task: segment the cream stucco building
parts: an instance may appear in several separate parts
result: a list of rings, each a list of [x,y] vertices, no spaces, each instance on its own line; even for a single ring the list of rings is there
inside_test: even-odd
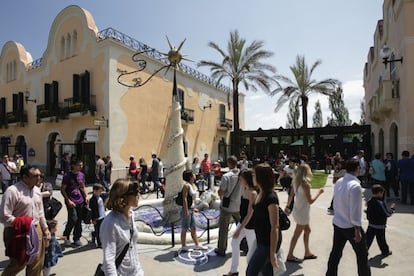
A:
[[[60,12],[54,20],[49,33],[49,39],[45,43],[46,50],[41,58],[34,60],[24,45],[9,40],[2,48],[0,58],[0,122],[1,152],[11,154],[18,152],[23,154],[28,163],[40,165],[50,175],[54,174],[57,162],[64,152],[81,156],[85,163],[87,173],[93,177],[94,155],[110,155],[115,167],[114,176],[123,176],[131,154],[137,157],[143,156],[148,162],[152,152],[157,153],[162,159],[166,157],[167,150],[169,117],[171,111],[172,95],[172,69],[165,75],[164,71],[154,77],[145,85],[139,88],[130,88],[120,85],[117,80],[120,72],[137,70],[137,63],[131,60],[131,56],[140,51],[150,49],[150,47],[120,32],[110,28],[99,31],[91,13],[77,6],[69,6]],[[177,80],[182,108],[181,115],[184,132],[184,149],[190,158],[209,153],[212,160],[222,159],[226,157],[232,123],[232,109],[228,109],[229,89],[223,86],[217,87],[213,81],[206,76],[189,67],[184,65],[183,70],[177,72]],[[138,77],[144,80],[165,64],[159,52],[155,50],[140,56],[148,64]],[[240,113],[243,114],[243,95],[240,95]],[[243,128],[243,115],[239,121]],[[163,52],[169,51],[167,42],[166,47]]]
[[[408,0],[385,0],[383,4],[383,19],[378,20],[374,35],[374,44],[369,50],[364,70],[364,81],[367,124],[371,125],[372,132],[371,136],[372,148],[373,153],[383,153],[392,152],[395,158],[400,158],[402,150],[408,150],[413,154],[414,148],[414,94],[412,90],[414,86],[414,1]],[[384,56],[389,58],[383,60]]]

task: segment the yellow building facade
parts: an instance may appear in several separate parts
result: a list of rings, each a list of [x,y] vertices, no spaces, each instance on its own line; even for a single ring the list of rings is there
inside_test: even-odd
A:
[[[367,124],[371,125],[372,152],[384,154],[390,152],[394,154],[394,158],[400,158],[402,150],[407,150],[414,154],[414,130],[413,126],[414,110],[414,94],[412,90],[414,86],[414,34],[414,1],[404,0],[385,0],[383,4],[383,19],[378,20],[374,35],[374,44],[369,50],[364,70],[365,103]]]
[[[110,155],[114,165],[113,178],[124,176],[129,162],[129,156],[134,155],[137,159],[142,156],[150,162],[152,153],[157,153],[162,160],[166,158],[169,133],[169,116],[171,111],[173,78],[172,70],[155,75],[147,84],[138,88],[128,88],[117,82],[121,72],[137,70],[137,63],[130,58],[137,52],[152,48],[112,28],[99,31],[90,12],[76,6],[69,6],[60,12],[54,20],[49,33],[49,39],[45,42],[46,48],[42,58],[34,60],[24,46],[17,42],[9,41],[2,48],[0,58],[0,122],[1,152],[11,155],[17,152],[23,155],[28,163],[38,165],[49,175],[55,174],[61,156],[66,152],[79,156],[84,160],[86,173],[93,179],[95,153],[103,156]],[[218,86],[208,77],[185,65],[176,73],[182,110],[181,115],[184,132],[184,152],[191,158],[209,153],[212,160],[224,159],[227,155],[230,132],[232,128],[232,106],[229,87]],[[138,75],[143,81],[165,64],[163,57],[157,50],[140,55],[148,66]],[[244,98],[241,93],[239,102],[240,114],[244,111]],[[243,126],[243,115],[240,119],[241,129]]]

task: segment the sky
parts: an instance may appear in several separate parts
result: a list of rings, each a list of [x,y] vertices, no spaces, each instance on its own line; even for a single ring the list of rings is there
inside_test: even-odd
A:
[[[86,0],[82,1],[50,0],[17,0],[4,2],[0,11],[0,48],[9,40],[21,43],[32,56],[34,60],[41,57],[46,49],[50,28],[56,16],[61,10],[70,5],[78,5],[91,13],[99,30],[111,27],[162,52],[167,52],[169,48],[165,36],[176,46],[186,38],[182,53],[195,62],[186,64],[209,76],[208,68],[197,68],[196,63],[201,60],[222,61],[216,51],[207,46],[208,42],[214,41],[224,50],[231,30],[238,30],[241,37],[246,39],[248,45],[255,40],[264,41],[264,49],[275,53],[266,61],[277,68],[277,73],[293,79],[289,66],[294,65],[297,55],[303,55],[310,67],[317,59],[323,62],[314,72],[313,78],[318,81],[329,78],[339,79],[343,86],[345,104],[349,111],[351,120],[358,123],[361,115],[360,104],[364,94],[363,83],[363,68],[366,61],[369,49],[373,44],[373,37],[377,21],[383,18],[382,10],[383,0],[291,0],[287,1],[275,0],[259,0],[255,1],[237,0],[213,0],[205,1],[183,0],[172,1],[162,0]],[[252,130],[285,127],[288,109],[288,104],[276,113],[274,111],[278,96],[271,97],[260,90],[256,92],[242,91],[245,96],[244,130]],[[312,118],[316,99],[321,101],[324,126],[331,114],[326,97],[313,94],[308,105],[308,125],[312,127]],[[231,86],[229,79],[224,85]]]

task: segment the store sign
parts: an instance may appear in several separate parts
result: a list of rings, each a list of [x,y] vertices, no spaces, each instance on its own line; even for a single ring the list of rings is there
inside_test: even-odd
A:
[[[86,131],[85,140],[88,142],[94,142],[98,141],[98,136],[99,130],[95,129],[87,129]]]

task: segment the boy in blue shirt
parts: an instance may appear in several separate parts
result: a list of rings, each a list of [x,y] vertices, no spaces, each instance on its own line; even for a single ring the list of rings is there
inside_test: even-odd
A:
[[[97,183],[93,185],[93,195],[90,200],[89,203],[89,208],[91,209],[92,213],[92,221],[94,225],[94,230],[95,230],[92,234],[92,242],[95,243],[95,239],[96,237],[97,247],[101,249],[101,242],[99,233],[101,224],[106,215],[105,210],[104,202],[103,193],[104,188],[102,184]]]

